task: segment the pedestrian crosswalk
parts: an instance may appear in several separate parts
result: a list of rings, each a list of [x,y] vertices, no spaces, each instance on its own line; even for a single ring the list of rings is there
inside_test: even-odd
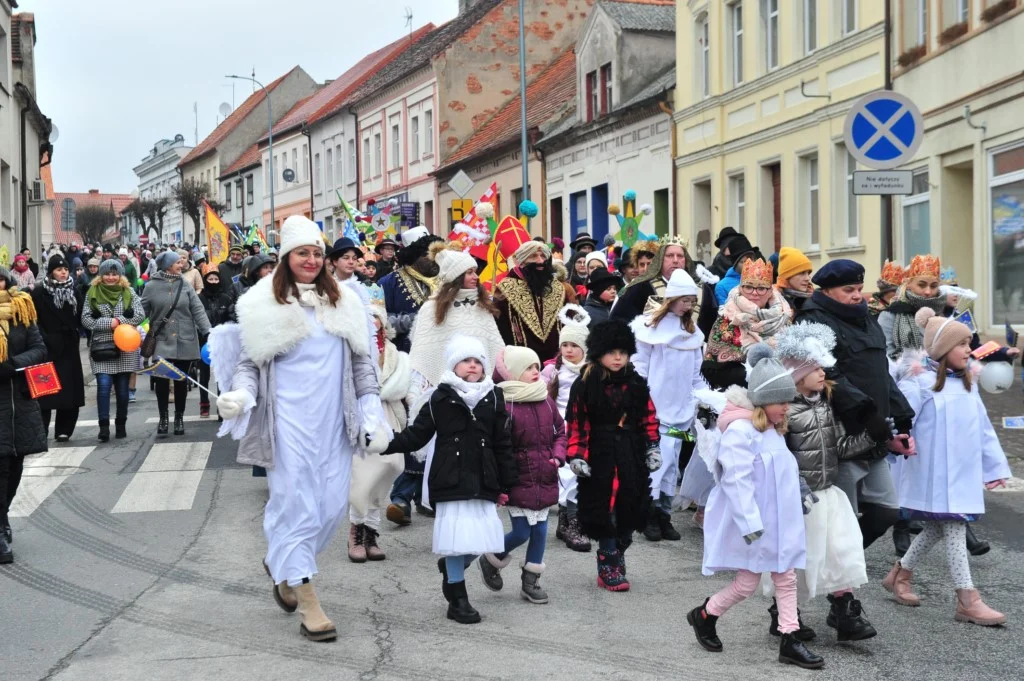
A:
[[[61,448],[39,456],[25,458],[22,480],[9,514],[12,517],[28,517],[50,495],[71,476],[81,471],[80,466],[95,448],[94,446]]]
[[[186,415],[182,418],[184,422],[209,422],[216,421],[216,413],[211,417],[202,417],[198,415]],[[81,419],[76,422],[76,429],[81,428],[97,428],[99,424],[98,420]],[[146,419],[145,424],[156,424],[159,420],[159,416],[154,416]],[[55,423],[50,423],[50,432],[54,431]]]
[[[112,509],[112,513],[130,513],[152,511],[187,510],[191,508],[213,444],[209,442],[156,443]]]

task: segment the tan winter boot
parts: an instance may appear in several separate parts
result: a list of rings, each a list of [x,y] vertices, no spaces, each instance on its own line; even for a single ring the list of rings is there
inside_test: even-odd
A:
[[[305,582],[294,589],[298,602],[298,608],[302,618],[300,626],[300,633],[307,639],[320,642],[336,640],[337,636],[336,628],[331,620],[326,616],[321,607],[312,584]]]
[[[885,589],[893,594],[897,602],[902,605],[915,607],[920,605],[920,598],[912,592],[911,584],[912,572],[902,567],[900,561],[896,561],[893,567],[885,578],[883,579],[882,584]]]
[[[281,609],[290,614],[294,612],[297,608],[298,604],[294,589],[287,584],[286,580],[279,584],[275,584],[273,588],[273,596],[275,601]],[[267,575],[273,579],[268,566],[265,562],[263,564]]]
[[[1006,620],[1006,616],[986,605],[982,600],[979,593],[976,589],[957,589],[957,604],[955,616],[955,621],[977,624],[983,626],[994,626],[1004,624]]]
[[[350,529],[348,539],[348,556],[350,560],[355,563],[365,563],[367,560],[367,552],[364,543],[364,526],[360,525],[350,524]]]

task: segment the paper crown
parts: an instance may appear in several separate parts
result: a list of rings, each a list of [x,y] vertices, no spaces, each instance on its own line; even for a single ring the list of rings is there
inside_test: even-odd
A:
[[[383,307],[385,306],[385,299],[383,290],[378,284],[370,284],[367,288],[371,305]]]
[[[665,247],[675,245],[688,250],[689,246],[689,240],[679,235],[669,235],[661,238],[658,242],[660,247]]]
[[[743,266],[741,274],[741,284],[759,284],[771,286],[773,281],[773,268],[770,262],[758,259],[748,259]]]
[[[958,279],[956,269],[953,267],[943,267],[940,271],[940,283],[954,285],[958,283]]]
[[[897,287],[904,282],[906,273],[904,269],[900,264],[887,260],[882,269],[880,279],[884,282]]]
[[[940,275],[941,266],[939,257],[932,255],[916,255],[912,260],[906,272],[906,278],[923,277],[932,277],[938,279]]]

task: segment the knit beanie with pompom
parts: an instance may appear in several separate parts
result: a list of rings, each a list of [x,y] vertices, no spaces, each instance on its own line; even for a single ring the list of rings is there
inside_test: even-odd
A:
[[[973,332],[965,325],[949,317],[937,317],[933,309],[923,307],[915,314],[915,323],[924,330],[924,348],[930,358],[938,362],[965,339],[970,340],[973,336]]]
[[[747,362],[753,367],[748,378],[748,387],[747,394],[753,406],[761,406],[788,403],[795,399],[797,393],[791,370],[787,369],[777,360],[773,356],[773,349],[765,343],[759,343],[749,349],[747,355]]]

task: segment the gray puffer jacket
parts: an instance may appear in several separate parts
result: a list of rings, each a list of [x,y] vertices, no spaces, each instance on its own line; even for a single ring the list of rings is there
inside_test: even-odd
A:
[[[798,394],[790,408],[788,418],[788,430],[785,437],[787,446],[797,459],[800,475],[805,479],[812,491],[820,491],[836,484],[839,460],[856,459],[877,445],[865,431],[853,437],[848,435],[841,421],[837,419],[830,403],[822,395],[811,398]]]

